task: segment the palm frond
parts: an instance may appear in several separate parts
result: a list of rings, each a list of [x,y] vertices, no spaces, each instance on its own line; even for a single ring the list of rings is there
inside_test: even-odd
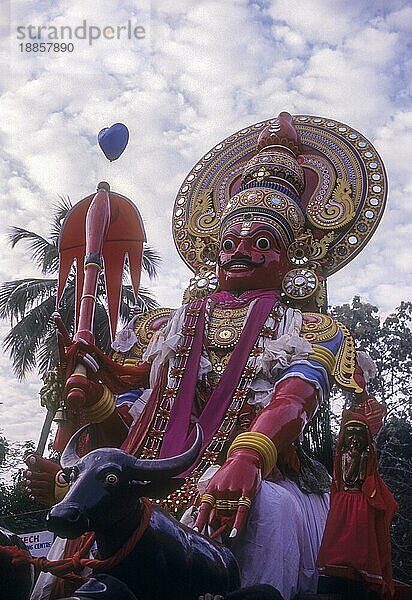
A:
[[[137,306],[139,310],[143,313],[148,311],[153,310],[159,306],[158,302],[156,300],[151,293],[145,288],[141,287],[139,290],[139,293],[137,301]]]
[[[135,299],[133,291],[131,285],[122,285],[122,292],[119,313],[119,317],[122,324],[126,324],[130,320],[130,316],[131,310],[135,305]]]
[[[75,331],[74,330],[75,322],[74,318],[75,310],[75,294],[74,279],[69,279],[67,284],[64,290],[60,304],[58,308],[58,311],[70,335],[73,336]]]
[[[49,323],[47,326],[45,334],[40,344],[36,353],[36,365],[38,370],[41,375],[54,368],[59,362],[59,356],[55,324]]]
[[[13,370],[19,380],[24,379],[28,371],[36,366],[36,353],[45,335],[45,329],[55,308],[55,298],[49,297],[33,309],[8,332],[4,339],[3,346],[5,351],[8,352],[12,360]]]
[[[22,319],[32,308],[40,303],[47,298],[56,296],[57,279],[23,279],[21,280],[4,282],[0,287],[0,318],[4,319],[17,320]]]
[[[73,205],[69,197],[59,196],[59,200],[53,208],[53,219],[51,225],[50,238],[53,242],[57,244],[60,234],[63,222]]]
[[[111,348],[111,341],[109,321],[108,314],[105,307],[99,300],[96,304],[95,313],[94,331],[95,341],[96,345],[104,352],[110,352]]]
[[[143,248],[142,267],[147,273],[150,279],[156,278],[157,274],[157,270],[161,262],[161,258],[159,254],[151,247],[146,244],[144,244]]]
[[[40,235],[25,229],[17,227],[12,227],[8,236],[12,249],[21,241],[27,241],[31,256],[43,274],[53,273],[57,271],[58,267],[58,249],[57,242],[50,242]]]
[[[153,296],[146,288],[140,287],[136,304],[134,294],[131,285],[122,285],[122,296],[120,306],[119,316],[120,322],[124,325],[131,320],[131,309],[137,306],[139,312],[145,312],[153,310],[159,306],[157,301]]]

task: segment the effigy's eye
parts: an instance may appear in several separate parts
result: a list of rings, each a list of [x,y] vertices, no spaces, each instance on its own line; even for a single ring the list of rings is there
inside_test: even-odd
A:
[[[261,250],[266,250],[270,248],[271,247],[271,243],[269,239],[265,237],[260,237],[256,242],[255,244],[257,248],[258,248]]]
[[[234,249],[235,248],[235,244],[233,240],[229,239],[227,239],[223,241],[222,246],[223,250],[228,251],[230,251]]]

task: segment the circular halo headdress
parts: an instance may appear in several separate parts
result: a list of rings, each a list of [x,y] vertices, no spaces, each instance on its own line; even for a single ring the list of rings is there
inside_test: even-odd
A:
[[[318,305],[322,304],[325,292],[319,293],[319,283],[351,261],[367,244],[379,223],[386,203],[387,181],[384,165],[375,148],[362,134],[348,126],[335,120],[314,116],[298,115],[292,116],[284,112],[277,118],[259,122],[236,132],[215,146],[198,161],[184,180],[175,201],[173,213],[173,236],[179,254],[194,274],[184,300],[205,295],[216,287],[215,269],[219,245],[219,231],[222,223],[243,211],[243,220],[250,217],[249,210],[254,204],[257,212],[272,212],[276,219],[282,219],[282,231],[292,268],[283,281],[283,292],[296,302],[305,301],[316,292]]]

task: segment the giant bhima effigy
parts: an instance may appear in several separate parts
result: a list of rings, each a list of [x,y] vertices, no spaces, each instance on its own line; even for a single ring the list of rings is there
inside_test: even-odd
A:
[[[61,424],[56,444],[59,450],[80,421],[93,424],[93,443],[98,446],[120,446],[129,453],[149,460],[178,456],[193,444],[195,423],[203,430],[203,445],[196,463],[180,477],[186,479],[180,488],[161,501],[164,507],[200,532],[221,534],[239,562],[242,586],[269,582],[288,600],[299,592],[316,592],[318,576],[316,562],[329,507],[330,478],[324,466],[307,454],[302,434],[307,431],[313,446],[321,446],[319,420],[327,412],[330,387],[335,384],[351,394],[351,410],[369,433],[364,435],[364,446],[372,447],[368,418],[379,421],[379,410],[367,392],[368,358],[356,353],[354,340],[347,328],[327,315],[327,278],[351,261],[364,248],[379,223],[386,202],[387,184],[384,167],[376,150],[362,134],[333,119],[284,113],[240,130],[213,147],[194,166],[181,185],[173,209],[173,234],[178,253],[194,274],[179,309],[162,308],[136,317],[114,338],[112,355],[108,358],[87,338],[61,344],[66,368],[64,407],[69,420]],[[376,472],[376,461],[355,462],[355,467],[334,471],[337,478],[357,470],[357,486],[340,488],[345,494],[362,493],[363,481]],[[380,590],[387,587],[391,571],[382,570],[379,558],[364,566]],[[39,480],[47,469],[43,460],[31,465]],[[98,253],[85,261],[99,269],[104,265]],[[46,598],[39,589],[46,586],[43,578],[32,599]],[[331,552],[324,547],[322,568],[327,567]],[[27,477],[31,493],[36,496],[36,479]],[[114,197],[106,183],[97,192]],[[93,302],[93,294],[84,294],[79,303]],[[360,519],[367,513],[367,498],[360,509]],[[66,484],[56,475],[58,494]],[[356,511],[347,529],[356,528]],[[60,597],[56,587],[47,597]],[[340,526],[334,529],[339,544]]]

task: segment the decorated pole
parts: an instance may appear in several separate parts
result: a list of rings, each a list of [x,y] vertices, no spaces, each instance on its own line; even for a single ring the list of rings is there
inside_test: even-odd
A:
[[[84,264],[84,278],[83,291],[80,301],[80,309],[78,329],[74,337],[75,341],[82,339],[89,343],[94,343],[94,336],[91,329],[93,325],[98,281],[100,272],[103,266],[103,255],[102,257],[103,245],[108,231],[110,220],[110,205],[109,194],[110,186],[105,182],[100,182],[97,188],[97,192],[92,201],[87,212],[85,225],[86,235],[86,254]]]
[[[96,195],[87,197],[74,206],[68,215],[62,229],[59,241],[59,249],[60,263],[57,302],[61,299],[67,278],[73,263],[76,262],[76,330],[74,341],[84,341],[88,343],[94,343],[93,329],[97,289],[100,272],[104,271],[111,337],[115,335],[121,297],[122,280],[125,262],[127,256],[134,294],[137,299],[140,280],[143,243],[146,239],[141,216],[135,205],[125,197],[110,191],[109,183],[99,182]],[[78,363],[66,383],[67,400],[73,408],[82,406],[85,400],[84,392],[78,385],[78,375],[86,375],[86,368]]]
[[[80,306],[78,326],[74,341],[84,340],[88,343],[94,343],[93,328],[97,290],[99,275],[103,265],[103,258],[102,254],[104,242],[108,231],[110,220],[110,214],[109,185],[105,182],[99,182],[97,191],[87,211],[85,224],[86,252],[84,263],[84,280],[82,293],[80,299]],[[68,390],[67,399],[74,406],[81,406],[85,400],[85,392],[77,386],[73,374],[67,381],[66,385]],[[86,368],[80,363],[75,366],[74,373],[78,375],[86,375]]]

